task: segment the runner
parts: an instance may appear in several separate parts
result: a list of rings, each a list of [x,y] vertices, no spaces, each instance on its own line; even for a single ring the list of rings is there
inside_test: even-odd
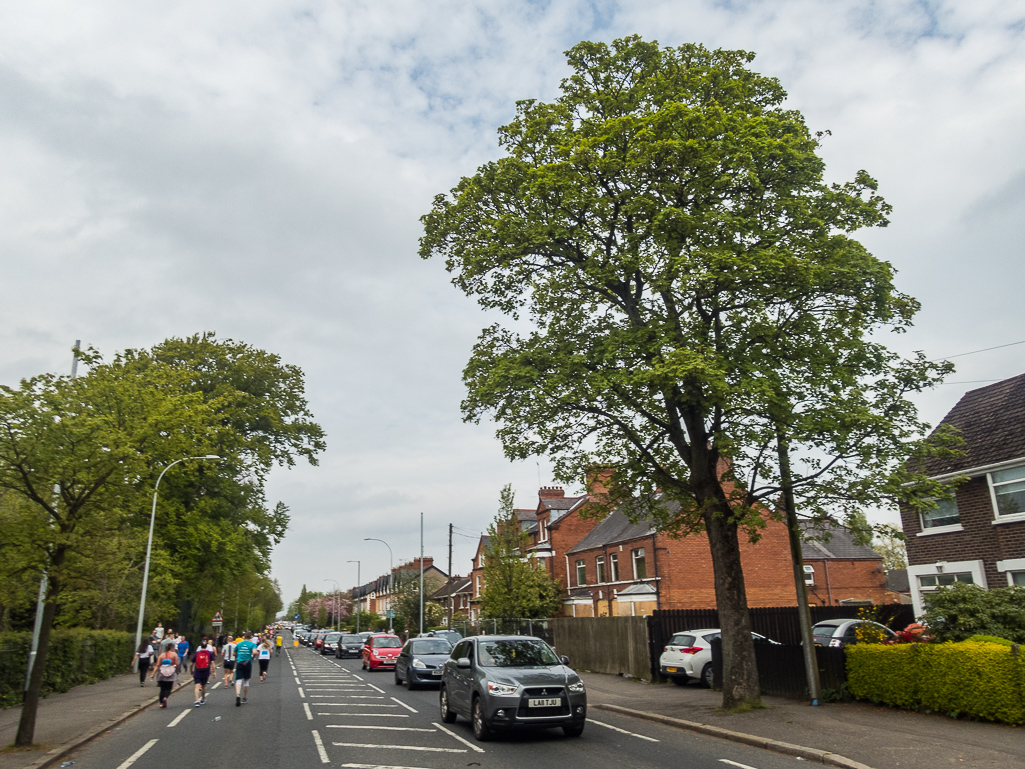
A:
[[[169,648],[160,655],[155,666],[155,672],[159,688],[159,694],[158,698],[161,708],[166,708],[168,699],[174,687],[178,682],[178,674],[179,658],[173,649]]]
[[[248,700],[249,683],[252,673],[252,664],[253,654],[257,646],[252,640],[252,632],[246,631],[244,635],[244,640],[237,644],[235,648],[235,656],[236,660],[235,669],[236,704],[237,708]],[[244,688],[245,696],[242,696]]]
[[[149,669],[151,660],[154,653],[154,649],[151,643],[151,639],[143,639],[132,661],[132,666],[138,659],[138,666],[140,686],[144,686],[146,675]]]
[[[216,664],[216,650],[209,642],[207,638],[198,648],[192,658],[192,669],[193,673],[195,701],[194,706],[198,707],[206,703],[206,688],[210,675]]]
[[[224,679],[223,685],[227,687],[231,684],[235,665],[235,658],[234,654],[236,646],[236,641],[231,635],[225,639],[227,640],[223,649],[223,657]]]
[[[271,645],[269,640],[265,640],[260,644],[258,652],[258,659],[260,674],[260,682],[262,683],[266,680],[271,654]]]

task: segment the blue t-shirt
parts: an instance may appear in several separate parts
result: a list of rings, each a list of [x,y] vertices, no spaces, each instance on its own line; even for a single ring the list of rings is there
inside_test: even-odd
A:
[[[235,650],[236,660],[239,662],[244,662],[251,661],[253,657],[253,652],[257,647],[258,645],[248,640],[244,640],[236,645]]]

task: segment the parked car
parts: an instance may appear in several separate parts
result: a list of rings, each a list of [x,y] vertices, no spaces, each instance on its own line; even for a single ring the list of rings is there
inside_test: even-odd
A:
[[[350,657],[360,657],[364,641],[360,635],[352,634],[342,634],[336,645],[335,656],[340,659]]]
[[[405,684],[409,690],[425,684],[436,685],[440,684],[443,665],[451,653],[453,646],[443,638],[424,637],[408,640],[396,660],[395,671],[395,685]]]
[[[884,641],[896,640],[896,634],[886,626],[868,620],[854,619],[835,619],[822,621],[813,625],[812,630],[813,640],[816,646],[823,646],[835,648],[841,648],[858,642],[857,633],[858,626],[866,624],[873,626],[882,637]]]
[[[439,703],[442,721],[453,724],[458,714],[469,718],[477,741],[486,741],[497,731],[528,727],[541,728],[561,727],[567,736],[580,736],[584,730],[587,707],[584,684],[570,667],[568,658],[561,658],[541,639],[523,636],[476,636],[461,640],[444,663]]]
[[[320,653],[323,655],[336,653],[336,646],[343,633],[336,631],[325,634],[323,638],[320,649]]]
[[[370,635],[362,649],[362,666],[364,670],[372,671],[388,668],[394,669],[396,660],[402,647],[401,639],[397,635],[382,633]]]
[[[687,631],[676,633],[671,637],[660,657],[660,671],[663,676],[672,680],[674,684],[685,685],[692,680],[697,680],[707,688],[711,688],[713,673],[712,666],[711,641],[721,636],[721,630],[716,628]],[[756,644],[777,644],[779,643],[756,633],[751,633]]]

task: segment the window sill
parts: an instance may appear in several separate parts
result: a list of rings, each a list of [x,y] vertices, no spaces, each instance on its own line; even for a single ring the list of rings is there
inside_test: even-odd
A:
[[[964,530],[962,524],[957,524],[953,525],[936,527],[924,530],[915,535],[919,537],[935,535],[949,533],[960,532]]]
[[[1025,522],[1025,513],[1018,513],[1018,514],[1002,516],[992,522],[994,525],[998,525],[1010,523],[1018,523]]]

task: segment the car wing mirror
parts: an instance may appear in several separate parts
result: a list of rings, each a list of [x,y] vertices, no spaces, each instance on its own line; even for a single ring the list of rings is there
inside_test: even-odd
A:
[[[464,669],[469,669],[471,666],[471,660],[467,657],[462,657],[456,660],[456,664],[457,668]]]

